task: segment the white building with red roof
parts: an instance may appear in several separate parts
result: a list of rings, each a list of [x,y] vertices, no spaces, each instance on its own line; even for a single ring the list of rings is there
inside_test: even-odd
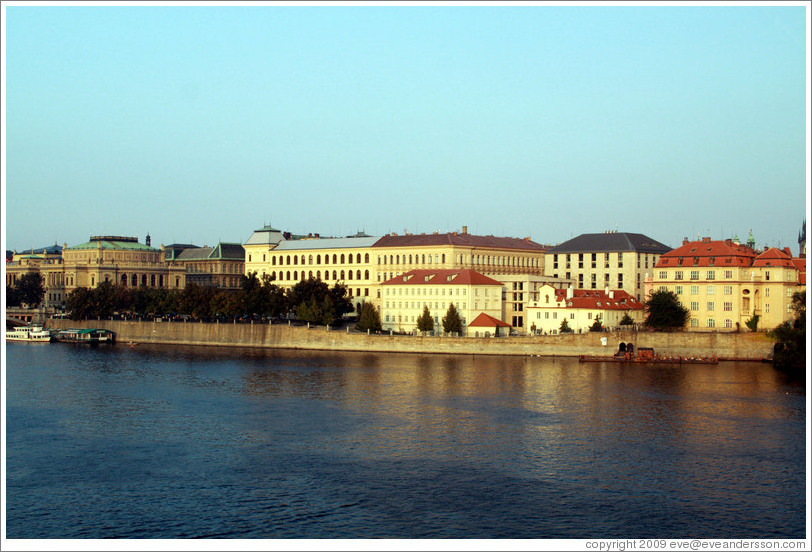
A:
[[[470,269],[437,269],[413,269],[381,283],[381,317],[383,329],[404,332],[416,331],[418,317],[422,315],[424,307],[428,307],[430,313],[434,320],[435,331],[442,331],[442,319],[446,314],[450,304],[454,304],[463,322],[463,333],[465,334],[469,324],[483,313],[502,322],[502,283]]]
[[[527,308],[527,319],[531,333],[552,334],[560,333],[562,321],[567,319],[567,324],[573,332],[582,332],[589,331],[596,319],[600,319],[602,326],[609,328],[616,328],[627,313],[635,324],[643,323],[644,315],[644,304],[624,290],[611,290],[607,288],[603,290],[579,289],[570,288],[559,289],[547,284],[539,292],[538,300],[529,304]]]
[[[757,314],[759,330],[771,329],[793,316],[790,306],[795,292],[805,288],[805,258],[794,258],[789,248],[782,249],[765,247],[762,252],[732,240],[713,240],[704,237],[701,241],[684,241],[682,246],[661,256],[655,268],[652,280],[652,290],[664,289],[674,292],[680,301],[690,312],[689,331],[733,331],[746,328],[746,323]]]

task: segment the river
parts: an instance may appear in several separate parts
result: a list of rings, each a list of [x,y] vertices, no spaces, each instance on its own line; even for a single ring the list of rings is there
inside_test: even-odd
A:
[[[718,365],[620,365],[559,358],[342,353],[191,347],[6,343],[7,537],[11,539],[76,538],[581,538],[805,538],[805,386],[758,362],[723,362]]]

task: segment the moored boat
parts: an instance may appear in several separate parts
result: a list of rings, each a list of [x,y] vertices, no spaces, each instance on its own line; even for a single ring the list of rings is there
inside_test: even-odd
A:
[[[6,331],[6,341],[12,341],[46,343],[52,341],[52,334],[42,326],[33,325],[31,326],[22,326]]]
[[[56,341],[62,342],[81,343],[111,343],[115,341],[115,333],[109,330],[93,328],[77,328],[72,329],[68,329],[57,332],[54,337]]]
[[[591,355],[579,355],[579,362],[603,362],[632,363],[636,364],[643,363],[690,364],[718,364],[718,357],[670,356],[663,356],[655,354],[654,349],[647,347],[638,348],[636,356],[632,344],[621,343],[618,352],[611,356]]]

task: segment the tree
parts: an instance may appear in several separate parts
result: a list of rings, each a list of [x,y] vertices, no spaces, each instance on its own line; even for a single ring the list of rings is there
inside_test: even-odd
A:
[[[560,325],[559,332],[562,333],[572,333],[573,331],[570,327],[566,318],[564,318],[561,323]]]
[[[14,285],[17,291],[19,299],[21,303],[33,308],[37,307],[43,300],[45,293],[44,277],[38,272],[28,273],[21,276]]]
[[[442,319],[443,332],[447,333],[451,333],[455,332],[461,335],[462,331],[462,321],[454,304],[450,303],[449,307],[446,314]]]
[[[430,313],[428,306],[424,306],[423,313],[418,317],[417,322],[417,327],[418,331],[422,332],[426,332],[434,330],[434,321]]]
[[[72,320],[82,320],[94,315],[95,311],[93,294],[91,290],[85,287],[79,287],[70,292],[67,296],[66,301],[66,307],[70,315]]]
[[[628,312],[626,312],[620,321],[619,324],[621,326],[633,325],[634,323],[633,319],[630,316]]]
[[[382,327],[379,311],[370,303],[364,302],[360,312],[359,319],[356,325],[356,330],[365,331],[369,330],[374,332],[381,331]]]
[[[753,314],[751,318],[745,322],[745,324],[751,331],[756,332],[757,330],[758,324],[760,317],[761,316],[757,314]]]
[[[7,307],[17,307],[21,305],[21,301],[19,292],[15,286],[6,285],[6,303]]]
[[[665,289],[661,289],[652,293],[645,305],[647,317],[644,323],[646,326],[659,331],[681,329],[686,325],[690,316],[689,310],[680,304],[676,294]]]
[[[598,332],[603,331],[603,324],[602,326],[600,315],[599,315],[595,318],[593,323],[589,329],[590,332]]]
[[[766,334],[775,340],[773,359],[774,366],[781,369],[796,371],[801,374],[805,372],[806,354],[806,342],[805,333],[806,329],[805,312],[805,291],[793,293],[791,308],[795,315],[793,320],[788,320],[782,323],[773,330]]]

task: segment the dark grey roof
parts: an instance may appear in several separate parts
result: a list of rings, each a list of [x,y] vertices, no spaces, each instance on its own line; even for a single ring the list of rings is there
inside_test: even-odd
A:
[[[583,234],[555,246],[547,250],[547,254],[556,253],[610,252],[631,251],[642,253],[664,254],[672,250],[672,248],[642,234],[622,232],[607,232],[601,233]]]
[[[207,259],[213,248],[209,247],[194,247],[196,248],[185,249],[175,256],[175,259],[180,260],[198,260]]]
[[[245,260],[245,251],[242,244],[221,242],[216,246],[214,248],[210,255],[210,258],[237,260]]]

